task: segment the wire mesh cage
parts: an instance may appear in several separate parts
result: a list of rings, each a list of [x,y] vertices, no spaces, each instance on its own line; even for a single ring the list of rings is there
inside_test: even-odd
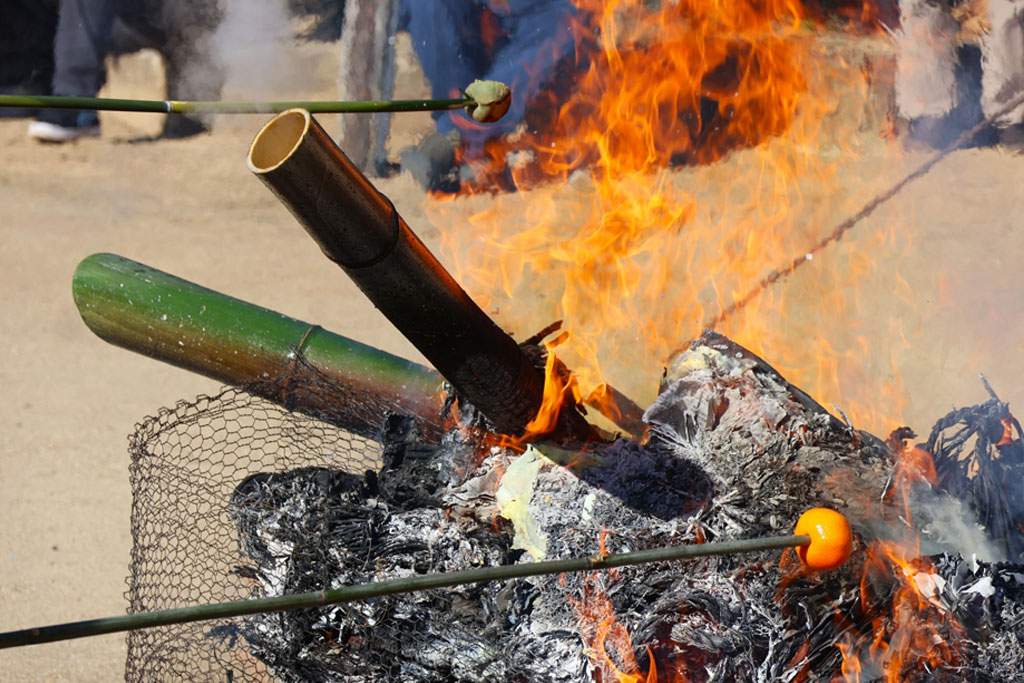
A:
[[[133,543],[127,594],[131,613],[254,597],[260,592],[240,532],[240,496],[272,474],[309,468],[343,478],[377,470],[382,449],[376,437],[386,417],[398,411],[386,398],[350,388],[330,378],[303,373],[304,380],[278,379],[273,386],[225,388],[217,394],[178,403],[141,422],[129,439],[132,497],[131,528]],[[270,679],[266,665],[252,656],[240,633],[240,620],[230,619],[133,631],[129,635],[126,680],[208,680],[257,681]],[[318,405],[332,405],[333,409],[307,414],[284,406],[296,407],[308,392],[319,393]],[[437,425],[423,425],[421,438],[437,433]],[[257,396],[281,396],[283,405]],[[249,509],[258,501],[249,495]]]

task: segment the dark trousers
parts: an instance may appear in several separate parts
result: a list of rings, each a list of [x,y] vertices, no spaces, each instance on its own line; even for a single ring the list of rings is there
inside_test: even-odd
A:
[[[111,32],[115,15],[119,12],[137,10],[138,0],[61,0],[54,44],[54,71],[52,91],[54,95],[89,97],[94,97],[106,81],[104,61],[110,50]],[[95,112],[70,110],[43,110],[38,119],[66,126],[82,126],[93,125],[97,120]]]
[[[437,129],[444,134],[458,127],[471,152],[489,138],[512,132],[522,120],[527,106],[560,62],[572,54],[575,42],[568,22],[576,11],[570,0],[509,0],[503,3],[493,3],[495,10],[489,10],[487,0],[405,0],[399,25],[408,31],[435,98],[457,97],[464,88],[475,79],[494,80],[506,83],[512,89],[512,103],[509,111],[501,121],[493,124],[474,124],[461,113],[444,112],[437,115]]]

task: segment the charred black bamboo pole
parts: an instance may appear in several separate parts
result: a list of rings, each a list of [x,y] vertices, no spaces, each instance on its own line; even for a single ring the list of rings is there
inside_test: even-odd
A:
[[[326,256],[341,267],[384,315],[413,343],[464,399],[473,405],[502,433],[519,437],[542,406],[544,376],[509,335],[500,329],[475,303],[406,224],[387,197],[380,193],[343,153],[307,111],[296,108],[276,116],[256,135],[248,155],[248,166],[275,193],[318,244]],[[560,437],[583,438],[591,436],[592,429],[575,410],[564,410]]]
[[[442,379],[435,371],[279,313],[221,294],[132,260],[111,254],[95,254],[81,261],[71,281],[74,299],[84,323],[99,337],[111,343],[227,383],[244,386],[289,408],[316,414],[335,414],[337,407],[326,402],[337,398],[329,392],[307,391],[306,387],[324,377],[345,387],[354,397],[370,395],[393,404],[393,409],[436,423],[443,403]],[[372,438],[380,425],[359,419],[353,410],[351,422],[340,426]]]
[[[590,556],[414,576],[307,593],[237,601],[125,615],[0,633],[0,649],[176,624],[261,613],[310,608],[411,592],[524,577],[583,571],[590,571],[673,560],[789,548],[809,545],[813,540],[808,534],[736,540],[716,543],[665,547],[628,553]]]

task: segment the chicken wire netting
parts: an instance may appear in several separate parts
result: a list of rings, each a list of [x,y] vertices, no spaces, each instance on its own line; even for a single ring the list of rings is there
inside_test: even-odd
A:
[[[396,404],[378,394],[356,389],[317,373],[299,360],[301,370],[286,378],[245,388],[227,387],[216,394],[178,403],[141,422],[129,438],[130,478],[133,496],[131,523],[133,541],[127,595],[131,613],[259,597],[258,583],[239,532],[238,496],[249,486],[248,504],[258,504],[251,489],[275,474],[298,470],[357,480],[380,466],[379,432],[387,416],[402,412]],[[222,619],[132,631],[127,637],[126,681],[176,680],[260,681],[273,679],[264,664],[251,655],[238,619]],[[288,406],[294,397],[305,397],[302,403],[329,407],[306,412],[293,411],[259,396],[275,396]],[[418,436],[427,441],[437,437],[438,425],[419,423]]]

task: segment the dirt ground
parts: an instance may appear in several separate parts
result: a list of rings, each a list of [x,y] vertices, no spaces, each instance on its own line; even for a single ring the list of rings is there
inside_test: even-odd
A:
[[[70,279],[77,262],[95,252],[110,251],[412,359],[422,359],[321,254],[274,198],[246,169],[243,157],[264,116],[223,118],[213,133],[184,141],[137,141],[159,129],[156,115],[104,115],[104,137],[63,146],[44,146],[26,140],[24,120],[0,120],[4,160],[0,168],[0,259],[4,295],[0,302],[0,386],[0,631],[122,613],[130,543],[126,437],[135,423],[158,408],[218,388],[214,382],[103,343],[83,325],[71,299]],[[959,151],[894,200],[878,221],[899,217],[914,236],[912,255],[896,264],[910,283],[909,298],[868,283],[861,299],[879,322],[875,335],[880,346],[903,342],[886,336],[890,317],[905,317],[913,342],[899,370],[911,399],[904,415],[923,431],[949,407],[985,399],[975,373],[985,371],[1005,400],[1024,402],[1024,296],[1024,230],[1024,158],[1004,148]],[[0,679],[7,681],[109,681],[123,677],[124,635],[114,635],[0,652]],[[153,54],[125,60],[112,76],[107,92],[121,96],[160,96]],[[399,176],[378,183],[408,221],[429,243],[437,237],[422,206],[427,199],[410,178]],[[305,56],[317,67],[320,95],[331,96],[336,68],[329,45]],[[422,116],[399,123],[397,148],[431,126]],[[407,68],[399,93],[414,97],[423,80]],[[945,273],[942,290],[916,290],[914,285],[939,270]]]

